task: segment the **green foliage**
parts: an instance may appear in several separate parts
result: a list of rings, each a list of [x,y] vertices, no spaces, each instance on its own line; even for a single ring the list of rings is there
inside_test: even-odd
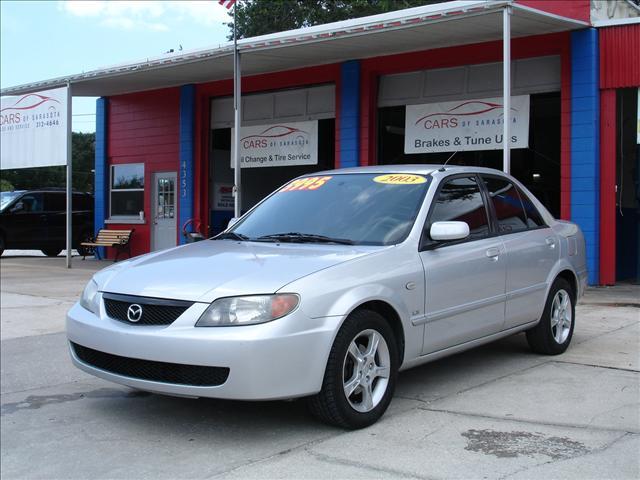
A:
[[[15,190],[15,189],[11,183],[3,178],[1,178],[0,181],[0,191],[11,191]]]
[[[283,31],[388,12],[418,6],[437,3],[441,3],[447,0],[237,0],[237,16],[238,38],[246,38]],[[233,11],[229,11],[231,21],[226,24],[229,28],[228,40],[233,40]]]
[[[32,168],[12,170],[1,170],[0,175],[0,181],[3,191],[16,189],[21,190],[49,187],[65,187],[66,179],[66,168],[62,166]],[[72,162],[73,190],[93,193],[94,187],[94,170],[95,133],[84,133],[72,132]],[[10,186],[14,188],[5,188],[5,185]]]

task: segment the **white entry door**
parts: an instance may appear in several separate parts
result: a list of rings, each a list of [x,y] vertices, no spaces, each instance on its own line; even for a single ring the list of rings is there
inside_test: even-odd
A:
[[[165,249],[176,246],[177,239],[176,214],[176,180],[177,176],[175,172],[154,173],[153,184],[153,223],[151,241],[153,251]]]

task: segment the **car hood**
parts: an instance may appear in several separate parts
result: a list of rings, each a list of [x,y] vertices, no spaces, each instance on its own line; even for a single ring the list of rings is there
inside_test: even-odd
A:
[[[318,271],[388,247],[242,242],[227,240],[206,240],[200,242],[142,256],[115,265],[96,274],[95,278],[101,291],[114,293],[205,302],[210,302],[220,297],[239,295],[273,293],[292,281]]]

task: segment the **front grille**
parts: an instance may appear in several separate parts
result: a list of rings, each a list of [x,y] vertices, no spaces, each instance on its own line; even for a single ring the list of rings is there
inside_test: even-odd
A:
[[[174,384],[209,387],[222,385],[228,378],[230,369],[225,367],[216,367],[179,364],[146,360],[132,358],[115,355],[95,350],[70,342],[77,357],[83,362],[89,365],[108,372],[137,379]]]
[[[193,302],[124,295],[109,293],[104,293],[103,298],[107,315],[111,318],[132,325],[168,325],[172,323],[187,309],[193,304]],[[128,311],[130,306],[134,304],[140,306],[142,310],[142,314],[138,321],[134,322],[128,318]]]

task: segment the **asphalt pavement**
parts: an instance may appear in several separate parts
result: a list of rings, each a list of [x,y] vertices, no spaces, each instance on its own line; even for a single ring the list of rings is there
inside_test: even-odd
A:
[[[64,330],[64,313],[76,301],[92,273],[110,263],[74,258],[74,269],[66,270],[63,258],[27,257],[6,252],[0,261],[1,418],[1,478],[163,479],[192,478],[403,478],[438,479],[443,478],[640,479],[640,286],[627,285],[589,290],[577,309],[577,324],[571,348],[559,357],[532,355],[522,334],[401,373],[394,401],[381,421],[370,428],[349,432],[320,424],[307,413],[304,402],[240,402],[168,397],[131,390],[93,377],[74,368],[69,359]]]

